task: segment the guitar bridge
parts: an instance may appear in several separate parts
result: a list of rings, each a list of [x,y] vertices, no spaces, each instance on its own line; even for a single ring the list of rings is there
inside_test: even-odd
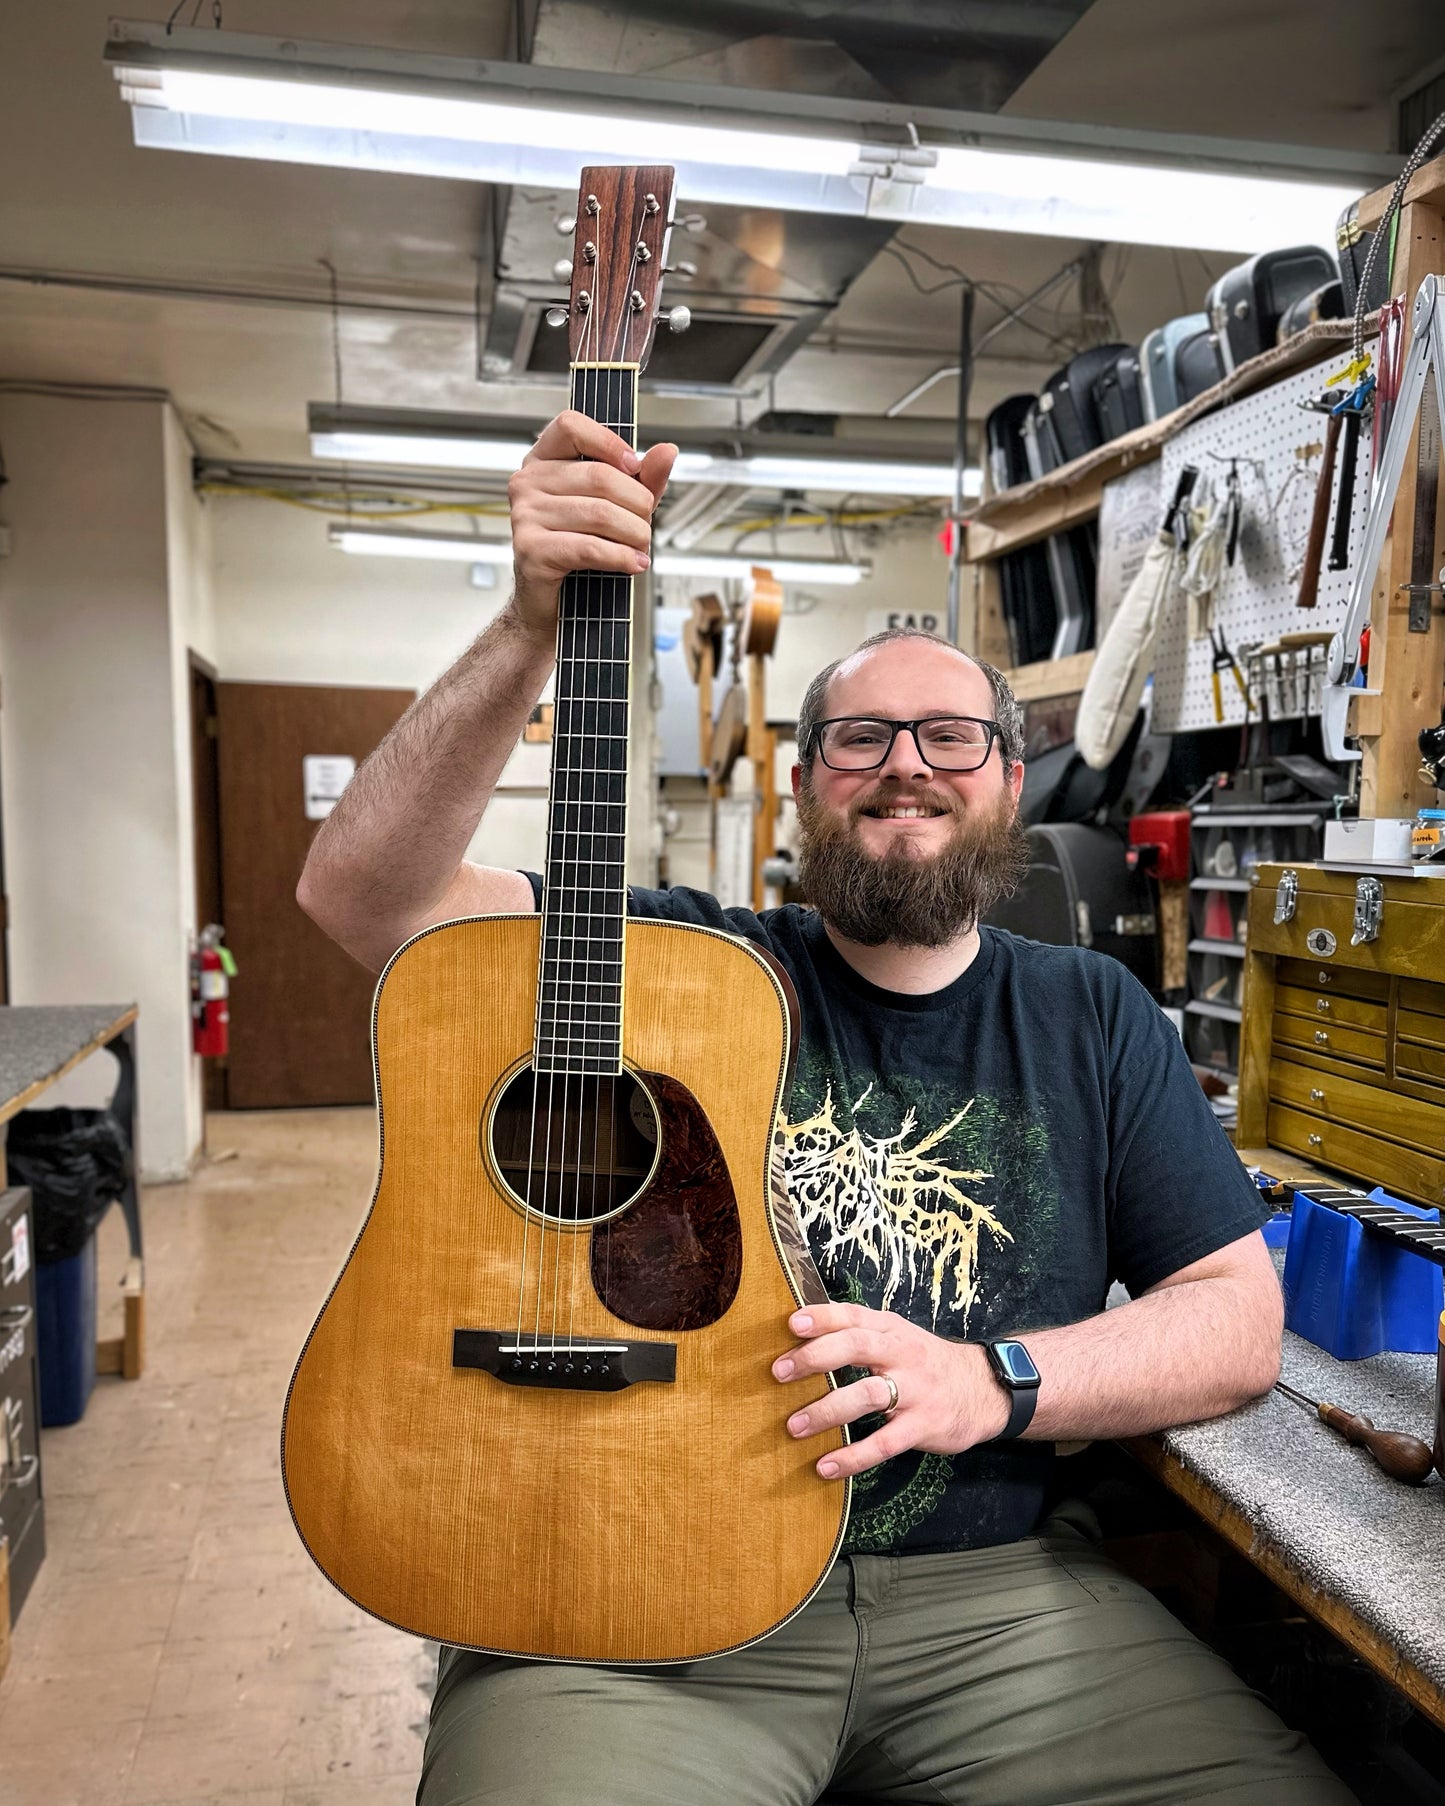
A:
[[[486,1371],[506,1384],[584,1391],[619,1391],[644,1380],[671,1384],[675,1379],[676,1345],[668,1342],[616,1340],[530,1339],[524,1334],[458,1328],[454,1332],[452,1366]]]

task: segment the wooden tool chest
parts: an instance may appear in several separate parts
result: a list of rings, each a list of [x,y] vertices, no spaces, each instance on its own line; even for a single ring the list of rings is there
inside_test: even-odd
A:
[[[1275,1147],[1425,1205],[1445,1205],[1445,877],[1369,877],[1309,865],[1259,865],[1251,892],[1243,1008],[1237,1145]]]

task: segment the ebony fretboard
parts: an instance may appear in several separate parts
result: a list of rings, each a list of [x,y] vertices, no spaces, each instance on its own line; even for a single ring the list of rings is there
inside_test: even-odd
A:
[[[632,581],[611,573],[577,572],[563,582],[560,604],[548,837],[534,1058],[537,1071],[557,1073],[615,1073],[621,1071],[621,1041]],[[637,366],[573,365],[571,404],[635,444]]]

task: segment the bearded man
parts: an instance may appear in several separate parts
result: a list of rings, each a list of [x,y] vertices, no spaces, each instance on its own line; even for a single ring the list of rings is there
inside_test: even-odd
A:
[[[1235,1806],[1335,1806],[1352,1798],[1303,1742],[1064,1516],[1044,1514],[1056,1441],[1131,1435],[1224,1412],[1267,1390],[1278,1373],[1282,1309],[1257,1195],[1209,1112],[1170,1024],[1124,969],[1103,956],[1029,943],[980,923],[1022,870],[1020,711],[999,672],[926,635],[882,635],[818,675],[801,705],[794,781],[808,909],[726,910],[698,891],[631,891],[633,913],[716,927],[760,943],[787,967],[801,1003],[802,1047],[786,1127],[789,1192],[832,1300],[779,1324],[777,1434],[805,1440],[846,1421],[855,1440],[818,1460],[819,1485],[856,1480],[847,1551],[807,1607],[757,1645],[704,1662],[646,1669],[539,1663],[444,1650],[418,1800],[422,1806],[804,1806],[818,1799],[1023,1806],[1215,1801]],[[553,664],[559,584],[573,569],[640,572],[676,448],[636,453],[600,424],[570,412],[550,423],[510,486],[516,592],[506,610],[386,737],[317,835],[298,896],[320,925],[374,970],[425,926],[473,914],[537,909],[539,877],[469,865],[462,856]],[[791,1381],[848,1369],[847,1382],[804,1410],[788,1404]],[[1132,1299],[1104,1312],[1115,1277]]]

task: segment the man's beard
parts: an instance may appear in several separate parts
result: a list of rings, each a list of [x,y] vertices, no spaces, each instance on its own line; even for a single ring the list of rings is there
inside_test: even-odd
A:
[[[870,854],[861,843],[857,822],[869,810],[894,801],[886,785],[857,798],[844,818],[823,806],[805,775],[798,798],[800,839],[799,879],[806,898],[837,933],[863,946],[943,947],[974,926],[1000,899],[1013,893],[1029,866],[1029,847],[1012,794],[1004,788],[994,806],[963,808],[952,794],[927,788],[909,793],[908,803],[930,804],[953,818],[947,842],[935,853],[901,843],[880,855]]]

